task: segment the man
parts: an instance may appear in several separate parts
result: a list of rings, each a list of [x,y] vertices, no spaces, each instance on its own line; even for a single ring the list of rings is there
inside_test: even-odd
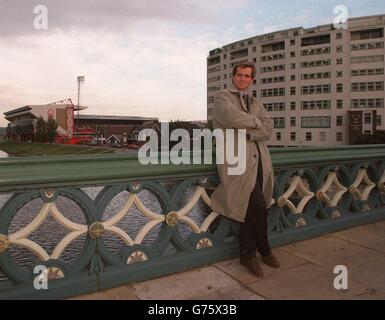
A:
[[[233,69],[232,78],[234,88],[225,90],[219,91],[215,97],[213,113],[213,123],[215,128],[220,128],[224,131],[232,128],[236,131],[240,129],[246,129],[247,136],[246,149],[246,168],[241,175],[229,175],[227,170],[230,166],[225,157],[225,163],[217,165],[219,175],[221,183],[211,196],[212,208],[215,212],[219,213],[229,218],[240,222],[239,241],[240,261],[250,272],[259,277],[263,277],[263,272],[256,259],[256,248],[261,253],[263,263],[275,268],[279,268],[279,262],[272,253],[267,236],[267,219],[268,209],[271,205],[274,180],[274,174],[269,151],[266,144],[270,137],[273,125],[268,113],[258,101],[249,95],[247,91],[255,77],[256,69],[254,63],[247,62],[236,65]],[[235,133],[235,145],[237,145],[237,133]]]

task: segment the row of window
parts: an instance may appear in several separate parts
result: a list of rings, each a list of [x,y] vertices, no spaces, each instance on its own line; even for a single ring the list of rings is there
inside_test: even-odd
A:
[[[261,73],[272,72],[285,70],[285,66],[284,64],[282,65],[278,65],[263,67],[260,69]]]
[[[330,59],[326,59],[322,60],[312,61],[307,61],[301,62],[301,68],[314,67],[318,67],[323,66],[330,65]]]
[[[376,62],[380,62],[384,61],[384,55],[375,55],[373,56],[367,56],[351,57],[351,62],[352,64],[357,63],[363,63]]]
[[[329,78],[331,77],[331,73],[329,72],[318,72],[320,73],[315,73],[301,74],[301,79],[304,80],[316,79]]]
[[[261,62],[268,61],[283,59],[285,58],[285,53],[277,53],[279,54],[268,55],[262,56],[260,59]]]
[[[370,69],[365,69],[351,70],[351,76],[356,76],[377,75],[384,74],[384,68],[374,68]]]
[[[301,104],[301,109],[305,110],[320,109],[330,109],[331,107],[331,101],[329,100],[317,100],[313,101],[302,101]],[[285,109],[285,102],[273,102],[271,103],[264,103],[263,106],[267,111],[284,111]],[[336,108],[339,109],[343,108],[343,100],[339,99],[337,100],[336,101]],[[290,110],[296,110],[296,102],[291,100],[290,105]],[[366,99],[369,100],[376,100],[375,104],[379,107],[381,102],[376,101],[378,100],[382,100],[382,107],[383,105],[383,99]]]
[[[309,49],[305,50],[301,50],[301,56],[316,55],[326,53],[330,53],[330,47],[321,47],[323,48]]]
[[[320,109],[330,109],[331,107],[331,101],[329,100],[318,100],[314,101],[302,101],[301,104],[301,109],[305,110]]]
[[[352,99],[351,102],[351,108],[377,108],[384,107],[384,99],[378,98],[379,99],[372,98],[368,98],[370,99]]]
[[[301,93],[303,94],[326,93],[330,93],[331,89],[331,85],[330,84],[326,84],[324,85],[316,85],[302,86],[301,89]]]
[[[216,81],[220,81],[221,78],[219,74],[218,76],[211,77],[207,79],[207,83],[211,83]]]
[[[267,103],[263,104],[263,107],[268,111],[284,111],[285,109],[285,102],[278,102],[274,103]]]
[[[213,92],[221,90],[221,89],[220,85],[216,85],[218,86],[208,87],[208,92]]]
[[[351,91],[354,92],[381,91],[385,90],[384,89],[384,81],[377,81],[375,82],[355,82],[351,84]],[[331,84],[324,84],[322,85],[315,85],[301,86],[301,94],[312,94],[331,93]],[[285,96],[285,88],[270,88],[268,89],[261,89],[261,97],[281,96]],[[216,86],[208,87],[208,92],[213,92],[221,90],[220,84]],[[336,92],[343,92],[343,83],[336,83]],[[296,95],[296,87],[290,87],[290,95]],[[226,89],[228,85],[224,84],[224,89]],[[256,91],[254,96],[256,97]]]
[[[280,76],[278,77],[262,78],[261,81],[262,84],[270,83],[283,82],[285,81],[285,77],[284,76]]]
[[[215,66],[217,67],[208,68],[207,71],[208,74],[211,73],[217,72],[221,70],[220,66]]]
[[[284,96],[285,94],[285,88],[274,88],[272,89],[262,89],[261,92],[261,96],[263,97],[280,96]]]
[[[375,82],[355,82],[351,84],[351,90],[354,92],[360,91],[358,92],[367,91],[382,91],[384,88],[384,82],[382,81],[377,81]]]
[[[383,48],[384,46],[384,42],[367,42],[369,43],[353,44],[351,46],[351,50],[359,50],[376,49]]]
[[[319,141],[326,141],[326,132],[319,132]],[[337,132],[336,135],[336,141],[343,141],[343,133],[341,132]],[[305,135],[305,140],[308,141],[312,141],[312,132],[306,132]],[[296,141],[296,132],[290,132],[290,140],[292,141]],[[282,133],[280,132],[276,132],[276,141],[281,141],[282,137]]]
[[[330,128],[331,126],[331,117],[329,116],[302,116],[301,119],[301,128]],[[285,128],[285,117],[272,117],[274,128]],[[335,121],[336,119],[336,126],[343,126],[343,116],[336,116]],[[296,117],[290,117],[290,126],[295,128],[296,124]]]

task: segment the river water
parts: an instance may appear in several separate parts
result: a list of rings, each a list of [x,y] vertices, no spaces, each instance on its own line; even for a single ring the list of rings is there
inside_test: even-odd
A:
[[[38,243],[49,254],[51,254],[56,245],[70,232],[49,215],[47,219],[27,238]],[[22,207],[13,218],[7,234],[13,233],[28,225],[37,215],[40,211],[44,203],[39,197],[31,201]],[[123,219],[116,225],[129,234],[133,240],[140,230],[149,220],[133,205]],[[68,219],[76,223],[82,224],[86,224],[86,219],[80,207],[73,201],[60,195],[54,202],[59,211]],[[21,247],[11,246],[8,250],[13,258],[28,272],[32,272],[33,265],[38,262],[37,256],[30,251]],[[128,199],[129,194],[126,190],[118,194],[110,201],[103,214],[102,221],[108,220],[115,216],[122,208]],[[85,243],[86,235],[83,235],[72,242],[61,255],[59,259],[64,262],[69,263],[78,257]],[[188,216],[201,225],[205,218],[210,213],[210,209],[201,198],[188,215]],[[147,190],[144,190],[138,194],[140,199],[145,206],[152,211],[158,213],[162,212],[161,207],[159,202],[153,194]],[[121,239],[109,232],[105,232],[102,236],[105,244],[112,253],[118,253],[121,248],[125,245]],[[160,223],[147,234],[142,243],[150,245],[155,242],[160,233],[161,225]],[[179,209],[186,205],[194,192],[196,187],[187,189],[179,200],[177,207]],[[94,199],[104,187],[81,188],[91,199]],[[177,228],[184,239],[193,231],[187,225],[180,223]],[[0,211],[11,195],[13,194],[0,194]],[[0,269],[0,280],[4,279],[4,275],[2,275]],[[173,185],[167,184],[167,190]]]
[[[8,157],[8,153],[4,152],[5,151],[0,150],[0,158]]]

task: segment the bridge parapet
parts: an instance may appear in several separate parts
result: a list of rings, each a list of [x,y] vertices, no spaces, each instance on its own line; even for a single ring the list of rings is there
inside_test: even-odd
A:
[[[119,155],[86,156],[0,159],[0,262],[0,299],[31,298],[62,298],[109,288],[130,282],[144,280],[233,257],[238,255],[238,224],[218,215],[210,210],[210,195],[218,183],[215,165],[202,164],[180,165],[141,165],[135,156]],[[271,149],[275,173],[274,195],[269,217],[269,237],[272,247],[363,224],[385,219],[385,145],[318,148]],[[38,265],[46,269],[47,288],[36,289],[36,284],[44,282],[35,271]]]

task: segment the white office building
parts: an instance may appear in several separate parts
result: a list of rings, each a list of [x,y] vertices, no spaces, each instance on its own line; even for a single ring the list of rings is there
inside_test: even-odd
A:
[[[384,85],[384,35],[385,15],[381,15],[353,18],[348,19],[346,29],[337,29],[331,24],[305,29],[301,27],[275,32],[238,41],[210,51],[207,60],[207,118],[212,120],[212,109],[216,92],[231,85],[232,69],[235,64],[244,61],[251,61],[256,64],[257,74],[249,93],[257,97],[268,111],[274,122],[274,131],[269,144],[275,146],[327,146],[353,143],[352,130],[357,134],[363,133],[372,134],[374,130],[385,130]],[[351,126],[352,113],[358,122]]]

